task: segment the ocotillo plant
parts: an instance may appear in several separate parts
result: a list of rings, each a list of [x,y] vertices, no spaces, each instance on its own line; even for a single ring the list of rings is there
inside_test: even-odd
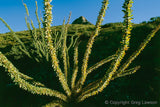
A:
[[[33,45],[34,46],[27,47],[16,34],[6,22],[1,18],[0,19],[10,31],[12,37],[13,36],[15,39],[19,43],[18,46],[13,46],[12,51],[14,51],[16,54],[19,51],[21,51],[30,58],[35,60],[37,62],[44,61],[44,58],[47,61],[49,61],[49,57],[48,55],[49,53],[47,48],[47,44],[45,40],[44,33],[44,29],[42,28],[41,27],[44,22],[42,18],[39,18],[38,13],[38,8],[37,1],[35,2],[36,6],[36,10],[35,13],[38,24],[39,29],[36,29],[34,24],[31,18],[30,17],[27,5],[24,2],[23,4],[25,8],[26,12],[25,20],[26,24],[26,25],[31,36],[31,41]],[[66,31],[67,33],[68,22],[69,24],[71,13],[70,15],[66,26],[65,24],[65,20],[62,26],[61,32],[62,32],[59,36],[59,33],[55,31],[52,31],[52,32],[54,36],[53,40],[57,51],[59,51],[61,47],[60,48],[62,41],[62,37],[67,35]],[[71,37],[71,42],[68,49],[69,50],[73,43],[73,38],[74,36]],[[35,51],[32,51],[33,50]]]
[[[48,104],[44,106],[58,106],[62,107],[69,104],[73,103],[78,103],[83,101],[87,98],[95,95],[103,91],[111,81],[119,77],[121,77],[135,73],[140,67],[140,66],[135,67],[133,68],[127,69],[133,60],[138,56],[158,30],[160,29],[160,24],[147,36],[135,52],[122,64],[121,63],[125,56],[126,52],[129,49],[130,37],[131,39],[132,21],[131,23],[132,17],[132,7],[133,1],[131,0],[125,0],[123,7],[124,9],[123,11],[125,15],[124,16],[124,28],[122,36],[121,45],[114,55],[109,56],[109,57],[102,60],[94,65],[90,67],[88,67],[89,56],[90,56],[93,44],[95,39],[98,35],[100,30],[101,24],[105,15],[105,12],[108,6],[109,2],[109,0],[103,0],[102,5],[102,7],[99,13],[96,24],[96,28],[92,35],[91,35],[89,39],[81,66],[78,62],[79,61],[78,56],[78,50],[79,42],[76,42],[74,46],[74,57],[73,62],[74,62],[72,74],[70,71],[72,70],[70,67],[67,43],[66,40],[66,36],[63,36],[61,47],[62,59],[63,59],[62,64],[63,62],[63,71],[60,65],[60,60],[58,57],[58,55],[55,43],[51,34],[52,12],[52,5],[50,4],[53,0],[44,0],[44,20],[43,24],[44,28],[44,34],[45,40],[47,44],[49,54],[51,58],[51,60],[52,66],[58,77],[62,87],[63,88],[65,93],[64,93],[45,87],[45,85],[41,83],[36,81],[32,78],[18,71],[18,70],[0,51],[0,62],[1,66],[3,66],[9,74],[13,81],[21,88],[34,94],[52,96],[52,97],[56,97],[59,99]],[[86,80],[88,75],[94,70],[110,61],[112,61],[111,64],[103,78],[100,78],[99,80],[92,82],[85,86],[84,84]],[[77,76],[78,70],[80,73],[81,70],[81,73],[80,78],[76,78],[79,76]],[[33,83],[29,82],[29,80],[33,80]],[[67,29],[66,30],[66,26],[65,29],[64,33],[66,33]],[[80,72],[79,69],[79,67],[81,67],[81,68]]]
[[[43,29],[41,28],[41,24],[40,20],[38,16],[38,10],[37,1],[36,4],[36,12],[35,10],[36,17],[38,22],[39,30],[36,29],[31,18],[29,17],[29,13],[27,5],[24,2],[23,4],[26,10],[26,15],[25,20],[26,24],[31,36],[32,36],[32,40],[30,41],[32,41],[34,45],[35,46],[28,49],[18,36],[16,34],[6,22],[1,18],[0,19],[10,31],[12,36],[15,38],[20,45],[19,45],[15,47],[16,49],[14,50],[18,51],[17,50],[21,51],[30,58],[31,58],[37,61],[38,63],[41,59],[41,58],[45,57],[45,58],[48,62],[48,51],[46,45],[46,43],[44,37]],[[33,54],[35,55],[33,56],[31,51],[29,51],[33,48],[35,50],[36,50]],[[43,23],[43,20],[42,21]]]

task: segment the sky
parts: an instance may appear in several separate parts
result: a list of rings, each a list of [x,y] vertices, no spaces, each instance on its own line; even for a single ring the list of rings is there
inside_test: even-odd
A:
[[[71,20],[70,23],[71,23],[77,18],[81,16],[83,16],[89,21],[94,24],[96,23],[96,20],[103,0],[53,0],[51,4],[53,5],[53,26],[62,25],[64,17],[67,19],[69,15],[70,12],[72,12]],[[22,31],[27,30],[27,28],[25,22],[25,18],[26,14],[25,9],[23,5],[22,0],[0,0],[0,17],[4,19],[10,26],[14,31]],[[143,21],[148,21],[152,17],[160,16],[160,0],[132,0],[134,1],[133,8],[133,18],[135,18],[131,21],[134,23],[140,23]],[[123,20],[123,16],[122,7],[124,0],[109,0],[110,2],[109,7],[106,12],[106,15],[104,19],[103,24],[110,23],[118,22],[122,22]],[[36,27],[38,27],[36,18],[35,13],[35,8],[36,10],[35,4],[35,0],[23,0],[24,3],[26,3],[29,9],[30,18],[32,19]],[[43,0],[37,0],[39,8],[38,12],[39,16],[43,16]],[[0,23],[0,33],[10,32],[9,31],[4,25],[1,21]]]

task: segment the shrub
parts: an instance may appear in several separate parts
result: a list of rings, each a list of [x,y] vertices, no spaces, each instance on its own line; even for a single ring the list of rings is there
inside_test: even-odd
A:
[[[84,101],[85,99],[95,95],[103,91],[108,85],[114,79],[135,73],[141,66],[137,66],[133,68],[127,69],[133,60],[138,56],[158,30],[160,29],[160,25],[157,26],[144,40],[135,52],[122,64],[121,63],[125,56],[126,52],[129,48],[130,39],[132,27],[132,22],[131,24],[132,16],[132,6],[133,0],[125,0],[123,7],[124,17],[124,28],[121,42],[121,45],[116,52],[112,55],[98,62],[92,66],[88,67],[89,56],[90,56],[93,44],[95,39],[98,35],[102,21],[109,3],[109,0],[103,0],[101,9],[99,13],[95,27],[96,27],[94,32],[90,37],[87,44],[83,59],[82,64],[78,63],[79,55],[78,57],[79,52],[78,48],[81,42],[77,40],[79,38],[73,39],[75,40],[71,39],[71,44],[67,46],[67,27],[68,29],[69,19],[66,25],[64,21],[60,38],[55,35],[52,37],[51,25],[52,21],[52,8],[51,4],[50,4],[52,0],[44,0],[44,8],[45,12],[44,14],[43,29],[43,33],[39,26],[41,39],[37,40],[36,34],[36,30],[33,25],[33,30],[31,30],[27,21],[28,28],[30,29],[31,35],[33,35],[35,48],[39,41],[45,43],[41,45],[48,48],[45,50],[47,54],[44,53],[44,57],[48,57],[48,53],[50,55],[52,66],[58,77],[62,87],[65,93],[61,92],[45,87],[45,85],[22,73],[0,52],[0,65],[4,67],[9,74],[12,80],[21,88],[34,94],[45,95],[58,98],[58,99],[44,106],[64,106],[68,105],[71,106],[75,104],[73,103],[78,103]],[[93,71],[106,63],[112,61],[111,64],[103,77],[88,84],[85,84],[88,75]],[[5,23],[5,25],[9,28],[13,35],[16,39],[21,45],[20,49],[30,57],[35,59],[35,57],[30,55],[30,53],[27,49],[23,42],[19,39],[2,18],[0,18],[1,21]],[[71,66],[69,55],[69,50],[72,45],[73,47],[73,65]],[[81,72],[78,79],[78,71],[82,71]],[[27,7],[24,3],[24,5],[27,11]],[[38,46],[37,50],[41,48]],[[29,16],[28,10],[27,12],[28,16]],[[31,23],[32,24],[32,20]]]

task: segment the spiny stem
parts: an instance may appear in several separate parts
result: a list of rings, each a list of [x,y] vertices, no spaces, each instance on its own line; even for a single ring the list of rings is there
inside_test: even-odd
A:
[[[45,32],[44,30],[45,37],[48,43],[49,44],[47,44],[50,51],[50,53],[52,61],[52,65],[57,74],[57,77],[58,75],[60,81],[63,88],[69,97],[71,94],[71,92],[67,83],[67,81],[64,74],[62,72],[59,66],[59,62],[56,54],[56,50],[54,46],[53,45],[52,37],[51,35],[51,31],[52,15],[52,5],[50,4],[52,0],[44,0],[44,7],[45,11],[44,18],[44,26]]]
[[[57,91],[49,89],[44,87],[39,87],[38,85],[38,87],[27,82],[23,79],[21,78],[22,76],[26,78],[32,78],[24,75],[21,75],[21,74],[13,64],[0,52],[0,65],[6,68],[7,71],[10,75],[11,79],[13,79],[13,82],[17,83],[19,86],[21,88],[34,94],[43,95],[52,96],[62,99],[63,101],[67,101],[67,97],[63,94]]]
[[[130,75],[136,72],[140,67],[141,66],[137,66],[128,70],[122,71],[119,73],[113,76],[112,80],[113,80],[117,78],[122,77],[128,75]]]
[[[75,85],[75,83],[78,71],[78,44],[79,44],[78,42],[74,48],[74,66],[72,78],[71,83],[71,88],[74,89]]]
[[[63,37],[63,42],[62,53],[63,57],[64,69],[66,80],[68,80],[68,72],[67,59],[67,51],[66,53],[67,49],[66,42],[67,38],[66,31],[66,25],[64,25],[64,29],[65,29]],[[65,19],[64,22],[65,24]]]
[[[27,49],[25,45],[19,38],[11,28],[0,16],[0,19],[10,31],[14,38],[20,43],[21,47],[21,48],[27,56],[31,58],[31,56]]]
[[[96,25],[96,29],[94,33],[95,34],[91,36],[88,42],[86,51],[85,52],[83,60],[82,69],[81,67],[82,77],[80,79],[81,82],[77,84],[81,86],[80,87],[83,85],[86,79],[87,75],[87,69],[88,65],[89,55],[91,54],[91,50],[94,42],[95,37],[99,35],[98,34],[100,30],[100,26],[103,20],[104,15],[105,17],[105,12],[108,6],[109,2],[109,0],[103,0],[102,5],[102,7],[99,13],[99,15],[97,19]]]
[[[115,59],[116,55],[112,55],[98,62],[94,65],[90,67],[87,71],[87,74],[89,74],[96,69],[105,64],[108,62],[109,62],[114,59]]]

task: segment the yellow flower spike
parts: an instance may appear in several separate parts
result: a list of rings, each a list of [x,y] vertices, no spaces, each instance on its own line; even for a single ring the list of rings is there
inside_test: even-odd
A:
[[[59,62],[56,54],[56,50],[54,46],[53,47],[53,43],[51,35],[51,30],[50,26],[51,28],[52,16],[52,11],[51,13],[52,9],[52,5],[51,7],[50,2],[53,0],[44,0],[44,5],[45,12],[44,17],[44,27],[45,31],[44,31],[46,38],[46,39],[48,43],[48,47],[50,51],[50,53],[52,60],[52,65],[57,74],[57,77],[58,75],[60,81],[63,88],[69,97],[71,94],[71,92],[67,83],[67,81],[59,66]],[[46,12],[49,11],[51,12]],[[47,2],[46,4],[45,2]],[[48,5],[48,1],[49,3]]]

